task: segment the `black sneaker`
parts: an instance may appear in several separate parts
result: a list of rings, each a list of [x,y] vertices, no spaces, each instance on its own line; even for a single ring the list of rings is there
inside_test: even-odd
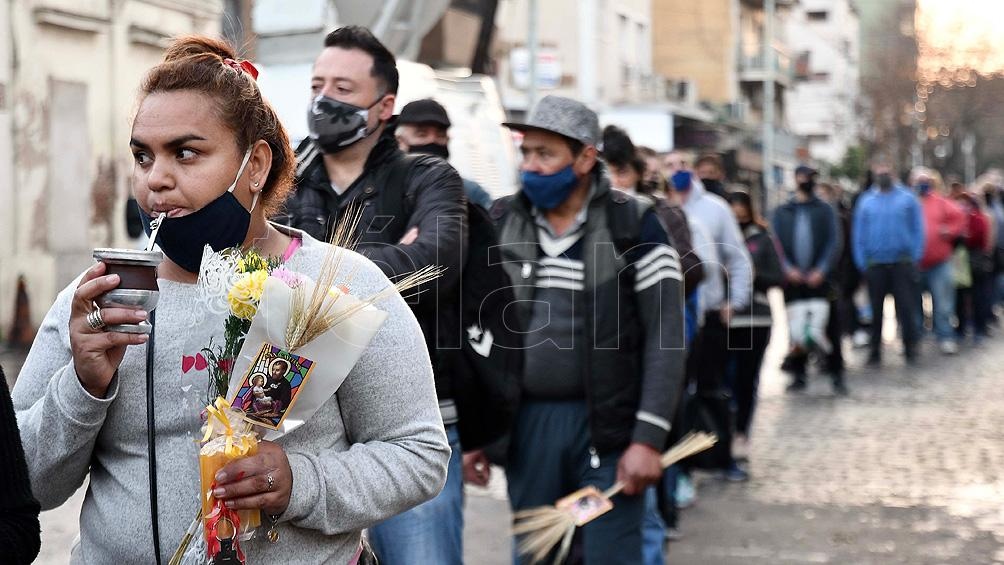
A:
[[[780,366],[780,370],[784,372],[793,372],[795,368],[795,361],[793,356],[790,354],[785,356]]]
[[[734,461],[729,467],[724,470],[724,478],[729,482],[746,482],[750,480],[749,472]]]
[[[806,380],[804,376],[796,377],[792,383],[787,386],[786,391],[790,393],[798,393],[806,391],[807,385]]]
[[[849,395],[849,391],[842,379],[833,383],[833,393],[837,396],[845,397]]]

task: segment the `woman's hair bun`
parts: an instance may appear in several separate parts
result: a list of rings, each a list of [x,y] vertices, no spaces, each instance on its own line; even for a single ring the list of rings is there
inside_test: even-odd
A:
[[[196,35],[183,35],[172,40],[165,52],[164,61],[171,62],[203,55],[214,55],[222,59],[237,59],[234,47],[225,40]]]

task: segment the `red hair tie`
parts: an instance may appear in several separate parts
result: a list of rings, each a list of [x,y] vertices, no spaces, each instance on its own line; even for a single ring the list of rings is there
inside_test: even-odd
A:
[[[242,71],[248,74],[256,81],[259,73],[257,68],[248,60],[237,61],[233,59],[227,58],[222,62],[226,65],[240,72]]]

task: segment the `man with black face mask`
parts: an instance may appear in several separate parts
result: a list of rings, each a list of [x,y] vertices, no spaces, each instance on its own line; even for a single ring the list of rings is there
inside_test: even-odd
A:
[[[700,157],[696,162],[694,167],[698,177],[703,185],[705,190],[724,199],[728,199],[728,192],[724,184],[725,176],[724,164],[720,156],[713,154],[707,154]]]
[[[876,159],[872,168],[876,184],[859,198],[853,217],[852,242],[855,263],[866,276],[873,316],[869,365],[876,366],[881,363],[882,327],[885,297],[891,293],[895,300],[895,308],[904,345],[904,352],[908,363],[914,363],[917,356],[918,324],[915,318],[915,295],[918,282],[917,266],[922,257],[925,241],[922,209],[914,193],[895,182],[889,162]]]
[[[399,77],[394,56],[367,29],[348,25],[325,36],[324,48],[314,63],[308,112],[309,137],[297,147],[296,190],[285,205],[286,215],[279,219],[326,242],[335,226],[353,210],[361,210],[357,251],[371,259],[392,280],[430,264],[445,267],[444,275],[408,300],[425,335],[415,345],[429,348],[444,425],[453,450],[446,487],[437,498],[372,528],[370,537],[382,563],[462,563],[462,477],[457,405],[453,401],[453,380],[447,359],[449,352],[458,348],[461,338],[458,285],[463,266],[467,231],[466,199],[459,175],[445,160],[429,155],[404,155],[392,134],[392,119]]]
[[[407,103],[399,114],[395,131],[395,136],[402,151],[412,154],[427,154],[437,156],[449,161],[449,129],[452,125],[445,108],[434,99],[423,99]],[[467,178],[462,178],[464,188],[468,201],[487,209],[491,207],[492,198],[479,183]]]
[[[816,171],[806,165],[796,168],[797,191],[794,197],[776,210],[773,222],[775,233],[781,248],[780,257],[786,280],[785,296],[790,322],[793,326],[791,350],[786,365],[791,371],[793,378],[788,390],[794,392],[805,390],[807,383],[807,364],[809,352],[805,337],[813,337],[813,342],[822,349],[822,353],[829,354],[833,348],[840,348],[840,343],[828,343],[823,335],[830,315],[829,295],[831,291],[830,276],[839,254],[841,237],[836,215],[832,207],[815,195]],[[831,371],[834,392],[846,395],[842,368]],[[815,333],[803,331],[806,326],[815,328]]]

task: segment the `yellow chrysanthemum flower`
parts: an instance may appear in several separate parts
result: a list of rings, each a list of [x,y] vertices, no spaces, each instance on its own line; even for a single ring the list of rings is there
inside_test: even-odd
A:
[[[243,273],[247,273],[266,268],[266,262],[254,249],[250,249],[238,262],[238,272]]]
[[[268,275],[267,271],[262,269],[242,274],[234,284],[228,293],[228,301],[232,314],[247,321],[253,318],[257,310],[258,302],[261,298]]]

